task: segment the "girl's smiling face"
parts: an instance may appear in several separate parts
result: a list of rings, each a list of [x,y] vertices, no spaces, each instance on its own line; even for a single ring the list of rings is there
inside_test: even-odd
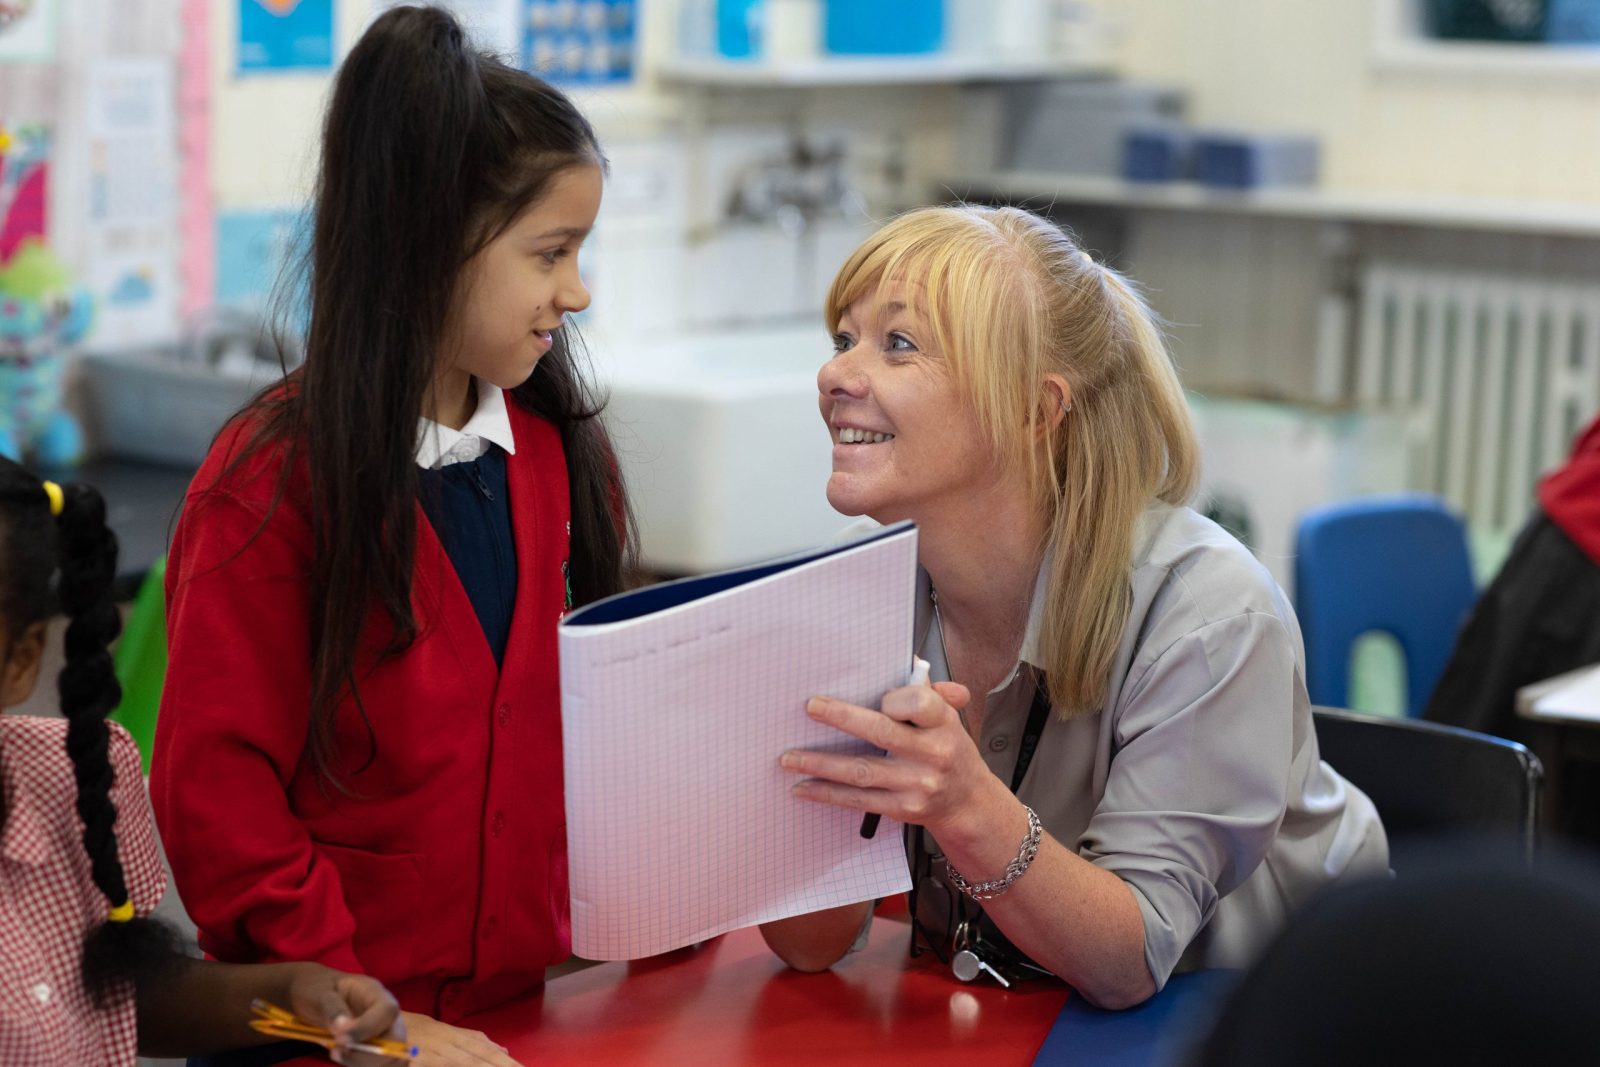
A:
[[[558,172],[541,198],[470,259],[462,271],[462,283],[446,338],[446,353],[452,360],[448,370],[482,379],[503,389],[513,389],[527,380],[567,315],[587,308],[591,298],[578,273],[578,250],[593,227],[601,201],[603,178],[599,166],[581,162]]]
[[[865,290],[841,315],[834,341],[835,353],[818,374],[819,406],[833,441],[832,473],[826,490],[830,504],[843,515],[867,515],[883,523],[927,517],[942,505],[969,501],[996,482],[996,467],[992,447],[969,404],[958,391],[945,355],[934,348],[933,333],[902,285],[890,281]]]

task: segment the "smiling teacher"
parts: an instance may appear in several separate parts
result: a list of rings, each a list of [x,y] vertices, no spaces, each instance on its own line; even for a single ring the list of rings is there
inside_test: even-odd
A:
[[[889,691],[876,711],[817,696],[806,713],[886,751],[879,759],[797,750],[782,755],[798,796],[912,823],[918,941],[948,960],[964,947],[1001,973],[1044,968],[1102,1007],[1133,1006],[1161,988],[1174,969],[1243,965],[1309,894],[1331,881],[1386,871],[1387,840],[1370,801],[1319,760],[1294,612],[1265,569],[1230,535],[1185,505],[1195,481],[1198,452],[1184,396],[1152,315],[1124,277],[1096,262],[1051,222],[1015,208],[958,207],[916,210],[889,223],[852,254],[835,279],[825,308],[836,351],[818,375],[821,411],[834,444],[828,500],[840,513],[919,523],[921,577],[915,641],[935,683]],[[778,956],[802,970],[824,969],[843,956],[870,917],[864,904],[768,923],[762,932]]]

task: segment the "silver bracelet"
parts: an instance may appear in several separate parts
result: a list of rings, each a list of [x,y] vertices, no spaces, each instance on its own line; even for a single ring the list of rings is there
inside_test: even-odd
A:
[[[1038,817],[1031,807],[1024,805],[1028,818],[1028,830],[1017,855],[1008,866],[1003,876],[997,879],[974,884],[969,882],[946,860],[945,871],[948,883],[972,899],[978,901],[990,900],[1002,895],[1028,870],[1038,853],[1042,832],[1042,826]]]

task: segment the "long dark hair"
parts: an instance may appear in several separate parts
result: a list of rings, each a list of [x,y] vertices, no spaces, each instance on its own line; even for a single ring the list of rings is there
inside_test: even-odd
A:
[[[118,544],[107,526],[105,502],[94,488],[76,482],[63,486],[60,517],[53,517],[50,498],[42,481],[9,459],[0,458],[0,605],[11,644],[31,626],[48,618],[57,605],[68,617],[64,663],[58,682],[61,712],[67,720],[67,746],[77,785],[76,808],[84,826],[82,840],[89,858],[93,882],[107,900],[107,912],[128,902],[129,894],[114,831],[118,811],[112,798],[114,771],[109,756],[110,733],[105,719],[121,700],[108,647],[121,631],[120,617],[113,596]],[[124,921],[102,921],[89,930],[83,952],[83,976],[90,993],[103,1006],[120,980],[144,981],[177,961],[175,933],[165,924],[150,918],[133,917]]]
[[[605,165],[594,130],[565,95],[539,79],[474,50],[453,15],[434,7],[398,7],[375,20],[339,70],[325,121],[311,238],[304,269],[309,274],[310,316],[304,366],[245,410],[260,423],[244,456],[267,443],[285,450],[285,480],[303,448],[313,549],[310,583],[311,726],[308,751],[318,771],[337,784],[332,733],[333,709],[347,692],[360,702],[356,676],[357,645],[372,610],[381,609],[391,625],[381,656],[405,650],[418,633],[410,602],[417,535],[415,509],[419,481],[414,459],[417,419],[431,390],[452,301],[464,264],[541,198],[560,172],[575,165]],[[572,592],[577,603],[618,591],[631,560],[632,528],[613,451],[597,417],[602,406],[580,370],[581,347],[566,325],[513,400],[559,428],[570,478]]]

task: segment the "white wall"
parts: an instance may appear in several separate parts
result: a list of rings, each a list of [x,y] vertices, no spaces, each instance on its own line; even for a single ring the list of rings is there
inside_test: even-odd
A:
[[[1316,133],[1323,139],[1325,183],[1331,187],[1571,201],[1600,201],[1600,59],[1588,73],[1559,69],[1546,74],[1464,69],[1427,69],[1423,64],[1379,64],[1374,28],[1401,0],[1099,0],[1107,10],[1126,20],[1125,69],[1131,76],[1181,84],[1192,91],[1196,117],[1203,122]]]
[[[755,157],[782,153],[792,131],[850,134],[853,165],[868,218],[907,206],[952,168],[954,87],[799,90],[702,90],[664,82],[657,70],[676,47],[678,14],[673,0],[641,3],[637,81],[629,87],[574,90],[572,96],[594,123],[613,165],[598,232],[584,255],[597,293],[590,325],[610,334],[650,335],[730,320],[794,318],[818,313],[825,282],[862,234],[865,218],[848,227],[818,227],[803,245],[761,226],[727,227],[720,220],[732,177]],[[298,208],[314,185],[319,127],[332,73],[236,76],[237,7],[230,4],[213,8],[213,188],[217,214]],[[336,52],[341,56],[365,30],[373,0],[336,0]],[[704,168],[691,163],[695,144],[703,146]],[[897,188],[884,178],[893,172],[905,175]]]

